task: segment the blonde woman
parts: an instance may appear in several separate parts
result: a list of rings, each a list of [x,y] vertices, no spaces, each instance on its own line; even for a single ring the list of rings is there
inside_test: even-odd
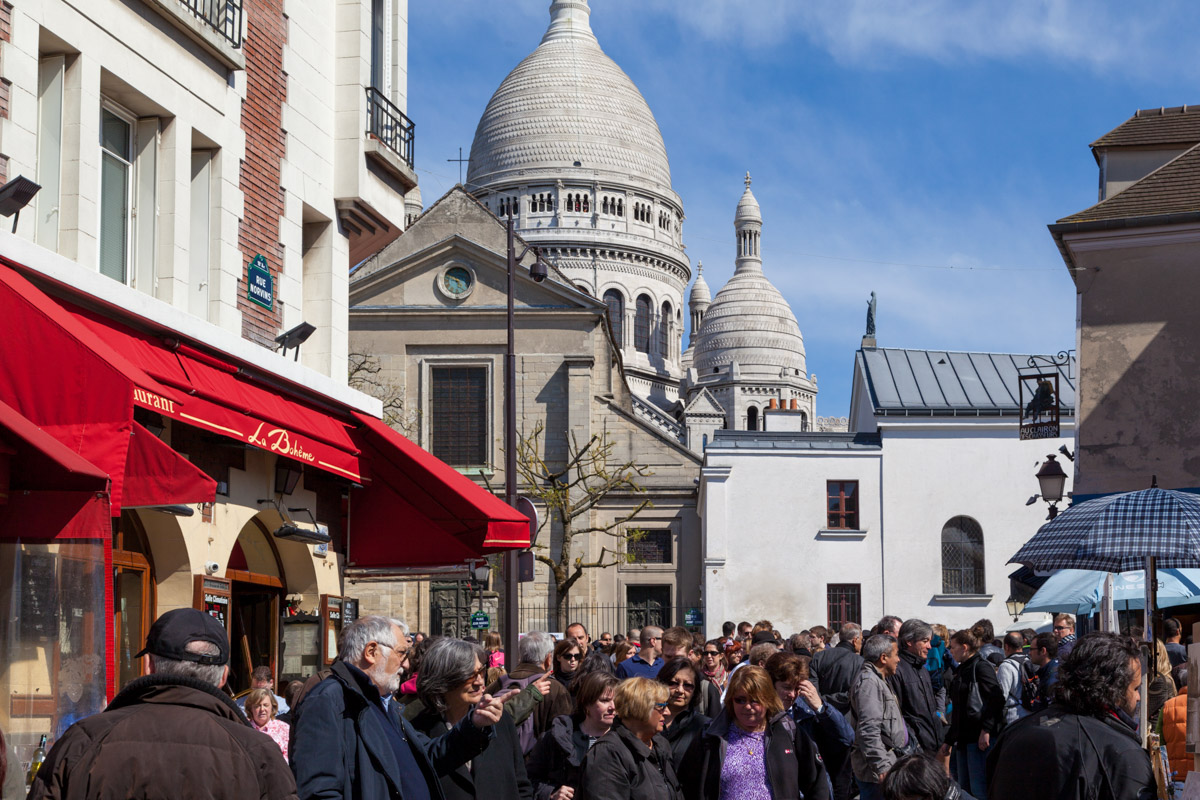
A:
[[[250,691],[246,697],[245,712],[252,726],[257,730],[269,736],[279,746],[285,760],[288,758],[289,725],[275,718],[278,711],[278,705],[274,693],[268,688],[258,688]]]
[[[599,738],[588,752],[583,761],[583,778],[580,796],[584,800],[683,800],[672,761],[671,748],[662,734],[666,718],[670,691],[665,685],[646,678],[635,677],[623,681],[617,688],[614,699],[618,721],[610,732]]]

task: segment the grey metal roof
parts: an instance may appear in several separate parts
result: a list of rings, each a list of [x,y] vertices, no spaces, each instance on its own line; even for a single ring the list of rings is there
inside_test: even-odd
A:
[[[730,450],[739,449],[834,450],[879,450],[882,445],[879,433],[836,433],[717,430],[708,444],[708,449]]]
[[[918,350],[891,348],[862,348],[856,355],[856,368],[864,373],[876,413],[885,414],[946,415],[1016,415],[1019,410],[1017,371],[1029,374],[1032,370],[1028,364],[1031,355]],[[1072,356],[1069,366],[1058,366],[1060,399],[1064,414],[1073,413],[1075,405],[1075,360]],[[1053,368],[1040,368],[1044,372],[1052,372]]]

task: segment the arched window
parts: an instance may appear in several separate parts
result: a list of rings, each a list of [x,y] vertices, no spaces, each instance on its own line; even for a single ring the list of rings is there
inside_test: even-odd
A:
[[[645,294],[637,296],[636,305],[635,328],[635,350],[646,353],[650,353],[652,304],[651,299]]]
[[[747,416],[747,430],[752,431],[758,431],[758,410],[755,406],[748,407]]]
[[[602,200],[602,213],[606,215],[609,214],[609,200],[607,196],[604,196]]]
[[[623,199],[617,199],[617,216],[622,217],[624,216],[624,212]]]
[[[807,415],[804,411],[800,413],[801,427],[801,431],[806,433],[809,429],[809,424]]]
[[[587,195],[583,195],[583,212],[590,212],[590,197]]]
[[[955,516],[947,522],[941,531],[943,594],[985,594],[983,533],[978,521],[966,516]]]
[[[672,317],[672,310],[669,302],[664,301],[662,305],[661,314],[659,322],[659,352],[665,358],[670,358],[670,339],[669,330]]]
[[[604,293],[604,300],[607,307],[607,316],[612,335],[617,347],[623,347],[624,299],[620,292],[611,288]]]

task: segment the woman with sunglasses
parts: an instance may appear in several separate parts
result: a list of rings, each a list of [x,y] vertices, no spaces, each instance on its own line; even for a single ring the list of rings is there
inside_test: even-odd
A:
[[[728,675],[725,664],[723,646],[719,640],[715,639],[705,643],[701,651],[701,657],[700,668],[703,678],[707,680],[721,691],[724,691]]]
[[[668,688],[670,694],[667,701],[669,714],[663,734],[672,748],[673,760],[677,775],[681,774],[681,761],[691,744],[703,731],[711,720],[699,712],[701,693],[701,681],[696,669],[687,658],[678,657],[668,661],[657,674],[657,680]]]
[[[746,665],[730,676],[722,713],[709,724],[702,736],[693,743],[683,761],[684,795],[692,800],[829,800],[831,786],[813,740],[797,726],[785,709],[769,675],[762,667]]]
[[[636,677],[623,681],[617,688],[614,699],[618,721],[609,733],[598,739],[588,752],[582,765],[583,775],[578,800],[683,800],[673,764],[670,746],[661,733],[668,713],[669,690],[660,683],[646,678]]]
[[[422,658],[416,691],[425,708],[412,722],[416,729],[431,739],[439,737],[468,715],[484,694],[488,654],[477,642],[448,638],[436,639]],[[524,757],[511,714],[505,713],[493,728],[495,735],[483,752],[467,763],[438,778],[445,800],[475,800],[482,797],[491,800],[532,800],[534,792],[526,773]]]
[[[573,800],[581,781],[583,759],[594,744],[610,731],[615,720],[615,691],[619,682],[611,672],[594,671],[578,677],[572,684],[575,691],[575,709],[573,713],[555,718],[550,729],[540,738],[528,756],[527,771],[539,800]]]
[[[564,687],[569,689],[571,681],[585,656],[583,650],[577,642],[571,639],[565,639],[555,644],[553,665],[554,669],[554,678],[560,682]]]

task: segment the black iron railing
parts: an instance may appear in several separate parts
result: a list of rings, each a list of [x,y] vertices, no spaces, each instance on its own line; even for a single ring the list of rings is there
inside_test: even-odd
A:
[[[212,28],[236,48],[242,47],[242,0],[179,0],[189,11]]]
[[[367,134],[375,137],[395,153],[412,168],[414,164],[414,123],[376,88],[368,87],[366,91],[367,103]]]

